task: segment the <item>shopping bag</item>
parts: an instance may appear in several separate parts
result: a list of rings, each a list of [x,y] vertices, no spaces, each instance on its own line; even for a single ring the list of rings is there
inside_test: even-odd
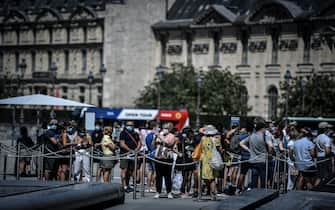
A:
[[[224,163],[220,154],[216,148],[214,144],[213,146],[212,152],[212,156],[210,164],[212,168],[216,170],[220,170],[224,167]]]
[[[202,150],[202,146],[201,141],[196,147],[192,155],[193,160],[199,160],[200,159]]]
[[[179,191],[182,185],[183,179],[182,173],[181,172],[177,172],[174,176],[172,181],[173,183],[173,187],[172,185],[173,190]]]

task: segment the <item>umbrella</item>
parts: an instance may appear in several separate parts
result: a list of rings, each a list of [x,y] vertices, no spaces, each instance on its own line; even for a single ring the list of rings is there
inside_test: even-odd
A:
[[[15,97],[0,100],[0,105],[26,105],[47,106],[63,106],[82,107],[94,107],[94,105],[87,104],[74,101],[50,96],[41,94],[34,94],[36,95],[31,95]]]

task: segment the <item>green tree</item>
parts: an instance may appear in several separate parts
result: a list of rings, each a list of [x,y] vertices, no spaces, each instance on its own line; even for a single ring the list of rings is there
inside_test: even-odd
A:
[[[280,105],[282,112],[282,116],[285,116],[286,112],[285,111],[288,106],[287,112],[288,116],[305,117],[335,117],[335,99],[335,81],[332,77],[319,75],[313,75],[307,80],[297,79],[293,79],[287,87],[287,82],[281,82],[280,84],[282,92],[282,101]],[[287,98],[287,92],[288,94],[288,103],[286,102]]]
[[[176,65],[170,70],[165,72],[164,75],[160,81],[156,78],[140,92],[140,96],[135,101],[138,108],[156,108],[158,100],[158,89],[160,92],[160,98],[161,108],[174,109],[186,108],[189,112],[191,116],[195,116],[197,104],[197,85],[196,80],[198,75],[196,70],[192,67],[187,67]],[[246,114],[250,109],[247,105],[247,90],[243,82],[240,77],[232,74],[228,70],[224,70],[217,68],[211,68],[210,70],[203,73],[203,83],[200,89],[201,93],[201,113],[205,112],[211,115],[217,115],[222,117],[226,115],[232,114],[236,115],[241,114]]]

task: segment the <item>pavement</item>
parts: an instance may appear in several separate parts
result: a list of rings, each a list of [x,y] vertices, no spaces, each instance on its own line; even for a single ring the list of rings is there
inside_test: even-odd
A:
[[[178,196],[174,196],[177,198],[172,199],[168,199],[166,195],[162,195],[163,198],[157,199],[153,198],[156,193],[145,193],[145,197],[141,197],[141,193],[137,193],[137,198],[135,201],[133,198],[133,193],[127,193],[126,196],[125,203],[107,209],[110,210],[154,210],[196,210],[201,209],[205,207],[214,205],[229,198],[229,196],[223,197],[218,197],[218,201],[213,201],[209,200],[209,197],[203,197],[202,201],[197,201],[197,199],[189,198],[183,199]]]

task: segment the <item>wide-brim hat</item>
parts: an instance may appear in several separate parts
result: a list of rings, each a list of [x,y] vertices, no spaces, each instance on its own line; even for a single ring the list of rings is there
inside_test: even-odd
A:
[[[320,128],[330,128],[334,126],[332,125],[327,122],[320,122],[318,126]]]
[[[207,135],[215,135],[219,132],[218,131],[213,125],[208,125],[206,126],[205,126],[204,130],[204,134]]]

